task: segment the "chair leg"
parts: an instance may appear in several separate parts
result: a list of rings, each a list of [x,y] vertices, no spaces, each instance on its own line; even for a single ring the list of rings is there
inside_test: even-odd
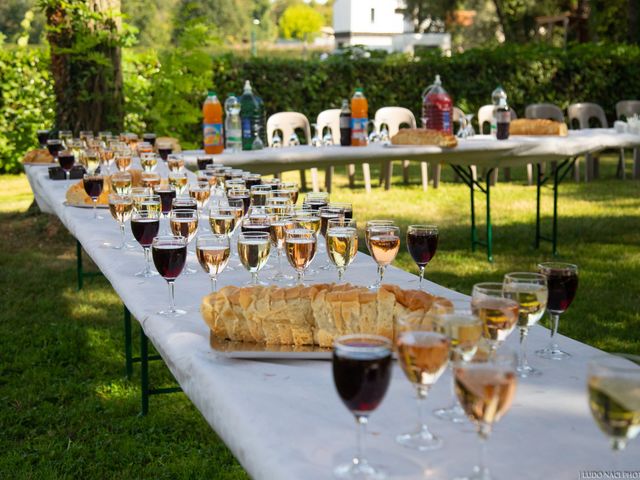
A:
[[[435,166],[433,176],[433,187],[438,189],[441,178],[442,165],[438,162]]]
[[[622,179],[624,180],[626,179],[625,162],[625,155],[624,148],[621,148],[620,150],[618,166],[617,171],[617,177]]]
[[[475,181],[477,181],[478,176],[477,171],[477,166],[475,165],[473,165],[469,168],[471,168],[472,178]]]
[[[599,155],[595,155],[593,158],[593,179],[598,179],[599,177],[599,173],[600,159]]]
[[[511,171],[510,167],[505,167],[504,170],[504,175],[505,181],[511,181]]]
[[[325,173],[325,187],[327,192],[331,194],[332,186],[332,181],[334,170],[334,168],[335,167],[331,166],[326,168]]]
[[[497,184],[498,178],[499,170],[500,169],[496,168],[491,172],[490,179],[490,186],[494,186]]]
[[[390,190],[392,175],[393,177],[393,162],[391,161],[386,161],[388,162],[383,162],[383,167],[385,171],[384,174],[384,186],[385,190]]]
[[[632,178],[636,180],[640,179],[640,148],[634,148],[633,151],[633,163]]]
[[[299,171],[300,177],[300,187],[301,191],[305,191],[307,190],[306,181],[306,174],[305,170],[301,170]]]
[[[575,163],[574,164],[574,179],[576,183],[579,183],[580,181],[580,159],[577,159]]]
[[[403,183],[408,185],[409,181],[409,167],[410,163],[407,159],[402,162],[403,176]]]
[[[370,165],[367,163],[363,163],[362,166],[365,188],[366,193],[371,193],[371,184]]]
[[[529,186],[533,185],[533,166],[532,164],[528,164],[526,165],[527,173],[527,181]]]
[[[420,165],[421,171],[421,175],[422,189],[425,193],[428,189],[428,166],[427,162],[421,162]]]
[[[311,168],[312,186],[312,191],[314,192],[318,192],[319,190],[318,169],[316,168]]]
[[[349,164],[347,168],[348,172],[349,189],[350,188],[354,189],[355,185],[355,164]]]
[[[592,154],[587,153],[585,156],[585,166],[584,179],[585,183],[590,181],[592,177],[593,165],[593,159],[591,155]]]

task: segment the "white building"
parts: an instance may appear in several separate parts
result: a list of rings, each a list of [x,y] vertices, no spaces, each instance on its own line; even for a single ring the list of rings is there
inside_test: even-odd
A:
[[[412,53],[414,45],[421,45],[441,48],[446,51],[450,51],[451,45],[451,38],[449,33],[437,34],[414,34],[412,25],[404,20],[403,14],[396,11],[404,5],[402,0],[336,0],[333,7],[333,28],[335,32],[335,39],[337,48],[356,45],[363,45],[370,48],[392,51],[400,51]]]

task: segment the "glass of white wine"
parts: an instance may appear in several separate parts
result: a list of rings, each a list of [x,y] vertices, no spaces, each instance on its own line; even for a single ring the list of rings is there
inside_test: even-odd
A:
[[[489,469],[486,465],[486,443],[491,433],[494,423],[500,420],[510,407],[515,393],[517,380],[516,365],[516,355],[510,350],[505,348],[500,351],[494,352],[479,349],[470,361],[460,360],[454,364],[454,374],[456,395],[468,417],[476,426],[480,444],[480,452],[479,461],[469,476],[464,478],[470,480],[491,480],[492,476]]]
[[[614,453],[625,449],[629,440],[633,440],[640,432],[640,356],[618,354],[614,355],[604,354],[591,360],[588,365],[588,393],[590,410],[596,422],[603,433],[609,437]],[[614,464],[618,462],[616,454]]]
[[[173,209],[169,214],[169,223],[171,231],[176,236],[180,235],[187,239],[187,245],[190,244],[198,231],[199,219],[198,213],[192,209]],[[186,264],[184,270],[184,275],[192,275],[198,272]]]
[[[514,272],[505,275],[503,282],[503,291],[505,296],[516,301],[519,306],[519,315],[517,325],[520,331],[520,346],[517,370],[520,378],[542,375],[540,370],[535,369],[529,365],[527,357],[526,342],[529,328],[538,323],[544,314],[548,298],[547,277],[539,273],[523,272]]]
[[[130,195],[132,186],[132,176],[129,172],[123,171],[121,172],[117,172],[111,175],[111,185],[113,189],[117,194],[122,195]]]
[[[382,283],[386,267],[392,263],[399,252],[400,244],[400,227],[388,225],[389,226],[371,226],[368,230],[368,246],[372,256],[379,268],[377,281],[368,288],[374,290],[378,290]]]
[[[144,172],[152,172],[155,168],[157,164],[158,160],[156,154],[151,152],[144,152],[146,153],[141,153],[140,162]]]
[[[258,273],[265,265],[269,257],[271,242],[269,233],[261,232],[247,232],[245,233],[240,233],[238,239],[238,252],[242,265],[250,272],[252,279],[246,284],[253,286],[263,284],[258,281]]]
[[[371,228],[376,227],[390,226],[394,226],[395,222],[392,220],[386,220],[373,219],[375,220],[370,220],[366,222],[365,227],[365,232],[364,236],[365,240],[365,244],[370,254],[372,255],[369,241],[370,233]],[[380,268],[379,264],[377,267],[377,275],[380,275]]]
[[[357,224],[355,220],[344,218],[335,218],[328,220],[326,235],[327,250],[330,261],[337,268],[338,274],[338,283],[342,282],[346,269],[354,260],[358,250],[358,241]]]
[[[474,285],[472,291],[471,309],[473,314],[479,317],[483,323],[483,336],[491,346],[492,351],[496,351],[511,333],[514,330],[519,318],[519,307],[517,302],[505,296],[502,283],[490,282],[479,283]]]
[[[438,449],[442,446],[442,440],[438,437],[431,433],[426,423],[425,401],[431,388],[440,377],[445,370],[449,360],[450,341],[449,337],[437,331],[431,316],[424,313],[413,313],[396,320],[395,330],[396,340],[396,348],[399,362],[406,376],[416,389],[418,399],[419,415],[419,426],[413,431],[398,435],[395,440],[403,446],[422,451]]]
[[[433,318],[435,329],[448,337],[451,343],[450,356],[450,365],[452,371],[453,369],[452,364],[459,361],[470,361],[476,353],[479,344],[482,339],[482,333],[483,325],[481,320],[477,316],[467,313],[455,312],[457,313],[436,313]],[[448,406],[434,410],[434,415],[438,418],[456,423],[461,423],[467,420],[466,414],[460,405],[455,394],[455,385],[452,377],[451,387],[452,403]]]
[[[196,243],[196,255],[201,266],[205,272],[209,274],[211,281],[212,292],[217,292],[217,277],[227,266],[230,255],[230,237],[226,234],[216,234],[212,235],[204,235],[197,238]]]
[[[143,172],[141,175],[141,182],[143,187],[149,189],[149,191],[153,191],[161,182],[161,177],[159,173],[153,172]]]
[[[296,270],[297,276],[297,285],[304,286],[304,277],[305,271],[309,266],[315,257],[317,246],[317,234],[314,230],[303,228],[294,228],[286,232],[285,237],[285,247],[289,264]]]
[[[186,172],[170,172],[168,176],[168,183],[176,189],[176,195],[183,195],[187,189],[188,181],[188,177]]]
[[[111,194],[109,196],[109,207],[112,217],[118,222],[121,233],[121,240],[120,245],[113,245],[114,249],[125,249],[125,222],[130,219],[133,209],[133,202],[131,197],[127,195]]]
[[[270,279],[271,281],[276,282],[291,281],[293,277],[284,273],[282,267],[282,257],[284,253],[286,232],[294,228],[295,224],[291,215],[270,215],[270,231],[272,246],[276,248],[277,256],[277,265],[276,272]]]

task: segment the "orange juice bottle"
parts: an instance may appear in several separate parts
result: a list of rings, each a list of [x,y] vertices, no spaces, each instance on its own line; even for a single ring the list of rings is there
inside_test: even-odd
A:
[[[203,115],[203,141],[205,153],[210,154],[218,154],[222,153],[224,149],[223,128],[223,118],[222,107],[214,91],[209,91],[206,99],[203,105],[202,111]]]
[[[351,100],[351,146],[366,146],[367,144],[368,107],[368,102],[363,93],[363,88],[357,88]]]

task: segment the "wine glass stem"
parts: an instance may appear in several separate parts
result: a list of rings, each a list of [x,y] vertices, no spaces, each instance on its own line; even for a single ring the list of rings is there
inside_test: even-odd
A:
[[[125,247],[125,225],[123,221],[121,224],[120,222],[121,239],[120,249],[124,249]]]
[[[251,273],[252,277],[252,284],[254,285],[258,285],[258,274],[257,272],[253,272]]]
[[[304,271],[302,270],[298,270],[297,273],[297,285],[302,286],[303,286],[303,281]]]
[[[428,388],[421,386],[417,386],[417,403],[418,411],[419,427],[422,432],[429,433],[429,430],[427,426],[426,421],[427,415],[425,406],[428,393]]]
[[[343,268],[338,268],[338,283],[341,283],[343,280],[344,273],[345,269]]]
[[[520,351],[518,361],[518,367],[521,369],[526,369],[529,367],[527,355],[527,351],[526,347],[528,335],[528,328],[520,328]]]
[[[150,251],[149,247],[143,247],[145,258],[145,275],[147,275],[151,273],[151,268]]]
[[[278,248],[277,250],[276,248],[277,256],[277,276],[281,276],[283,275],[282,266],[282,249]]]
[[[92,198],[93,208],[93,219],[96,220],[97,220],[97,198]]]
[[[419,289],[422,290],[423,281],[424,277],[425,266],[419,266]]]
[[[378,287],[381,286],[386,268],[386,266],[380,266],[379,273],[379,278],[377,284]]]
[[[354,465],[362,465],[367,463],[364,454],[364,440],[366,436],[367,427],[368,421],[368,417],[363,415],[356,415],[357,431],[357,447],[356,454],[352,461]]]
[[[176,312],[175,306],[175,302],[174,295],[175,297],[174,286],[174,280],[167,280],[168,288],[169,288],[170,304],[169,312],[172,313]]]
[[[210,275],[211,284],[213,293],[217,292],[217,275]]]
[[[550,344],[551,348],[556,347],[556,335],[558,330],[559,322],[559,314],[550,313],[550,315],[552,323],[552,328],[550,334]]]
[[[488,437],[490,433],[491,427],[485,423],[480,423],[478,427],[479,443],[479,458],[477,467],[478,473],[478,478],[490,478],[488,466],[487,468],[486,464],[486,457],[487,443]]]

